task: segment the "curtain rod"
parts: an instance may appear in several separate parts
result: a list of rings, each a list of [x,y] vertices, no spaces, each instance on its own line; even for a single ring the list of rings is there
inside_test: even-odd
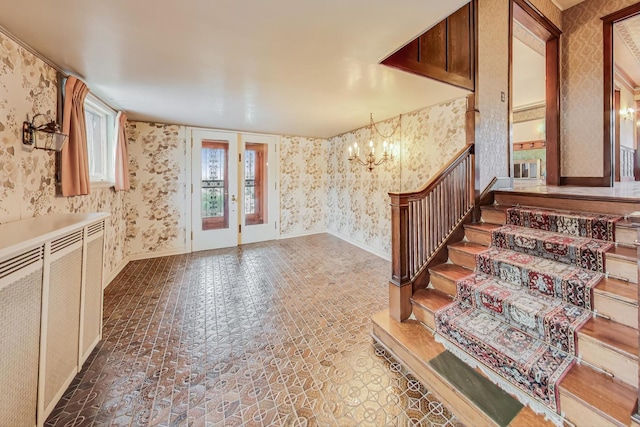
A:
[[[65,71],[60,67],[56,64],[41,54],[21,39],[5,28],[4,26],[0,25],[0,32],[33,55],[55,70],[65,79],[71,75]],[[119,111],[114,109],[109,103],[104,101],[101,97],[97,96],[94,92],[90,92],[92,95],[116,113]],[[63,89],[59,87],[59,90]]]

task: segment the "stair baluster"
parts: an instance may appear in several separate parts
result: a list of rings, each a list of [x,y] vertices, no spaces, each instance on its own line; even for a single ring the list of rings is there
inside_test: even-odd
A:
[[[427,268],[431,262],[436,260],[449,239],[465,220],[472,214],[474,206],[475,180],[474,145],[470,144],[463,149],[419,191],[402,193],[388,193],[391,199],[392,247],[392,275],[389,286],[390,315],[401,322],[411,315],[410,299],[414,288],[424,287],[429,281]]]

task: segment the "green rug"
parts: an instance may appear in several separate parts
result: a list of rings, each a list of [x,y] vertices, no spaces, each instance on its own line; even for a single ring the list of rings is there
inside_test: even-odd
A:
[[[428,362],[438,373],[466,397],[477,405],[481,410],[501,427],[507,426],[523,407],[521,403],[470,367],[450,352],[446,351]]]

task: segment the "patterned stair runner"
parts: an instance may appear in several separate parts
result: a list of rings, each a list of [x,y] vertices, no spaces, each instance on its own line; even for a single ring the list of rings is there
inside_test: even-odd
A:
[[[575,236],[591,238],[608,241],[615,241],[615,223],[622,219],[622,217],[603,214],[579,212],[556,210],[543,210],[533,207],[521,206],[518,206],[507,209],[507,224],[562,233]]]
[[[561,262],[594,271],[604,271],[604,253],[612,247],[613,243],[601,240],[583,237],[566,235],[566,234],[512,225],[506,225],[492,231],[492,246],[507,249]]]
[[[582,308],[592,309],[592,290],[603,278],[605,274],[554,261],[510,250],[492,247],[476,256],[477,271],[498,277],[503,280],[538,291],[542,294],[555,297]]]
[[[482,273],[478,273],[466,279],[457,282],[457,293],[460,297],[460,305],[464,307],[471,307],[483,311],[512,326],[518,328],[536,338],[565,352],[572,354],[577,354],[577,338],[574,332],[592,316],[590,311],[564,302],[559,299],[544,295],[521,286]]]
[[[456,282],[457,294],[455,301],[436,312],[436,337],[451,351],[473,367],[477,366],[508,392],[514,394],[534,409],[558,423],[561,412],[557,385],[574,363],[577,353],[577,331],[592,315],[592,291],[604,276],[604,253],[613,246],[615,223],[621,218],[605,215],[515,207],[507,211],[508,224],[492,231],[492,247],[476,256],[476,271],[471,275]]]
[[[537,413],[542,413],[553,419],[553,413],[560,413],[557,385],[575,362],[575,358],[556,348],[549,345],[518,328],[501,321],[487,312],[471,308],[466,308],[456,302],[445,307],[436,313],[437,340],[443,343],[447,349],[473,367],[479,367],[495,382],[503,389],[534,409]]]

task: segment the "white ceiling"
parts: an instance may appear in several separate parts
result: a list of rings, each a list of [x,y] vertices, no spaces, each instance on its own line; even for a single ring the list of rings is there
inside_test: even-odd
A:
[[[330,137],[368,124],[370,111],[379,120],[464,95],[466,91],[380,65],[379,61],[469,1],[467,0],[315,0],[248,0],[120,0],[98,1],[76,0],[43,1],[33,0],[0,0],[0,25],[60,67],[81,77],[96,94],[116,108],[126,110],[131,119],[227,129],[319,137]]]
[[[552,0],[560,10],[565,10],[571,7],[584,1],[585,0]]]

